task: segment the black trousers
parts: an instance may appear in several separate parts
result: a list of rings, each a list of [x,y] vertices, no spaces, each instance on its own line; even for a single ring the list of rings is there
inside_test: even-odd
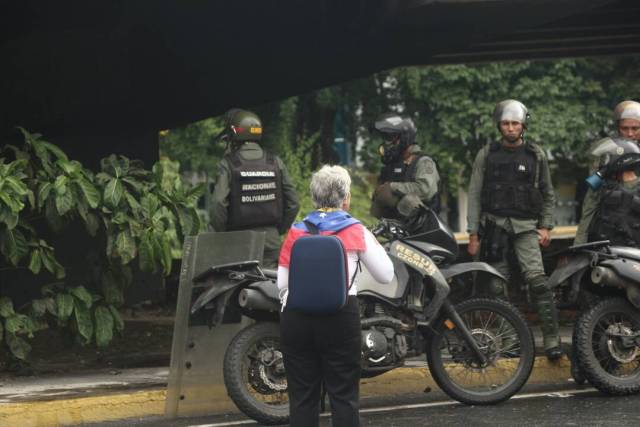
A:
[[[295,427],[313,427],[319,425],[321,384],[324,380],[325,388],[330,398],[333,427],[348,427],[359,426],[359,392],[361,341],[359,310],[357,298],[352,296],[344,308],[335,314],[320,316],[285,310],[281,315],[281,341],[288,384],[288,391],[290,406],[290,426]]]

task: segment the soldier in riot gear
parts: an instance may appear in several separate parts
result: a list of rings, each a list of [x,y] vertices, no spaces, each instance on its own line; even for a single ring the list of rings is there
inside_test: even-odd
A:
[[[224,157],[219,164],[210,215],[214,231],[252,230],[265,232],[264,266],[268,268],[276,268],[280,245],[280,235],[287,231],[293,222],[299,209],[298,196],[284,164],[279,157],[261,148],[259,144],[262,134],[262,124],[257,115],[249,111],[235,108],[227,111],[224,130],[220,135],[229,145]]]
[[[586,198],[583,208],[583,215],[576,234],[575,244],[580,244],[588,241],[609,240],[615,245],[640,247],[640,181],[637,175],[637,170],[640,165],[640,149],[635,141],[619,138],[605,138],[599,141],[591,154],[594,158],[599,159],[597,172],[588,180],[592,188],[592,197]]]
[[[547,158],[543,150],[537,145],[525,141],[524,136],[529,116],[527,108],[517,100],[505,100],[496,105],[493,117],[502,140],[488,144],[480,150],[475,159],[469,189],[468,230],[470,236],[468,251],[474,257],[479,251],[507,278],[511,277],[507,253],[514,253],[527,286],[541,325],[544,338],[545,353],[549,359],[556,359],[562,356],[558,331],[557,313],[552,292],[548,287],[543,265],[540,246],[547,246],[550,241],[550,231],[553,227],[552,215],[555,199]],[[496,280],[490,284],[490,293],[502,298],[507,294],[503,282]],[[485,228],[482,235],[481,224]]]
[[[384,217],[405,220],[411,218],[419,212],[419,208],[424,204],[437,211],[439,210],[439,184],[440,180],[436,162],[428,156],[422,153],[420,146],[415,142],[416,134],[416,128],[411,118],[404,118],[395,113],[385,113],[377,118],[372,128],[372,132],[376,133],[382,137],[383,141],[379,148],[379,153],[384,164],[378,180],[378,185],[372,197],[371,214],[378,218]]]
[[[640,103],[631,100],[627,100],[619,103],[614,109],[612,118],[616,125],[617,137],[633,141],[637,144],[640,144]],[[582,223],[582,215],[586,213],[591,213],[599,205],[599,199],[592,189],[582,182],[578,184],[576,192],[576,199],[578,203],[576,216]],[[587,240],[587,228],[581,227],[573,244],[585,243]],[[597,156],[593,156],[590,163],[590,172],[593,173],[599,168],[601,159]],[[593,153],[597,150],[599,146],[607,141],[607,137],[591,144],[589,152]]]

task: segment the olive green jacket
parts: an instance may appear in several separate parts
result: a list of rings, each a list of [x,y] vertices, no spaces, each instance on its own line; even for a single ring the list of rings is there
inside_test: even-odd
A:
[[[410,217],[418,208],[422,204],[428,205],[433,196],[438,193],[440,177],[435,163],[429,156],[424,156],[416,163],[415,181],[407,182],[394,181],[389,183],[394,196],[397,196],[397,204],[395,207],[400,215],[404,217]],[[410,154],[419,156],[423,154],[420,145],[414,144],[408,147]],[[388,207],[389,202],[384,200],[376,200],[375,194],[372,203],[381,205],[381,211]]]
[[[477,233],[481,222],[486,218],[492,219],[499,226],[506,228],[512,228],[515,234],[542,228],[551,230],[553,226],[553,211],[555,204],[555,197],[547,158],[543,150],[537,145],[531,144],[536,154],[540,166],[541,182],[540,189],[543,200],[542,211],[537,219],[525,219],[509,217],[499,217],[482,211],[482,193],[484,182],[486,163],[491,144],[489,142],[478,153],[474,161],[468,193],[468,212],[467,216],[468,226],[468,232],[472,234]],[[508,221],[512,227],[504,227]]]

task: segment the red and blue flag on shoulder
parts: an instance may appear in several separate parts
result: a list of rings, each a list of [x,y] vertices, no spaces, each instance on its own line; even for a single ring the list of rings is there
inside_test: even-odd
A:
[[[281,249],[279,259],[279,265],[288,268],[290,263],[291,251],[294,243],[297,239],[310,233],[305,222],[309,222],[317,227],[320,235],[334,235],[340,239],[346,251],[363,251],[366,249],[364,237],[364,227],[361,223],[346,212],[341,210],[326,210],[322,209],[313,211],[302,221],[292,225],[286,237]]]

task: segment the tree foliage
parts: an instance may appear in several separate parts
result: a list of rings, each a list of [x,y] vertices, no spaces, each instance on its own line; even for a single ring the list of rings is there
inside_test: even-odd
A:
[[[124,325],[117,308],[123,304],[123,287],[131,283],[131,262],[137,258],[141,271],[171,273],[172,258],[179,258],[183,236],[197,233],[201,225],[195,209],[196,201],[203,191],[201,187],[188,188],[181,182],[177,162],[164,159],[156,163],[151,171],[143,169],[140,162],[121,156],[111,155],[101,161],[101,170],[95,174],[67,156],[60,148],[44,140],[41,136],[21,129],[25,140],[22,146],[4,145],[0,159],[0,265],[3,269],[26,268],[43,280],[56,280],[41,289],[42,297],[31,301],[17,309],[10,298],[0,296],[0,337],[16,358],[25,359],[31,349],[25,338],[33,338],[33,333],[52,324],[71,328],[83,344],[94,342],[99,346],[105,346],[112,340],[114,330],[121,331]],[[103,260],[98,283],[67,283],[65,267],[56,258],[55,249],[41,236],[43,228],[58,233],[78,219],[82,222],[87,233],[106,243],[101,252]]]
[[[639,57],[612,58],[506,62],[471,65],[452,65],[421,67],[404,67],[385,71],[363,78],[265,105],[250,107],[262,118],[265,129],[263,144],[281,154],[288,153],[287,165],[292,171],[292,176],[302,184],[310,171],[325,163],[336,163],[336,157],[333,147],[336,119],[341,114],[344,118],[346,139],[352,143],[353,158],[358,158],[363,171],[375,175],[381,167],[377,151],[379,141],[368,130],[376,116],[385,111],[396,111],[413,118],[418,128],[418,143],[439,162],[446,189],[455,194],[459,187],[466,187],[473,159],[481,146],[499,137],[491,116],[496,102],[510,98],[519,99],[529,107],[531,117],[526,138],[542,145],[551,155],[553,165],[567,175],[581,176],[588,161],[587,146],[595,139],[613,131],[610,111],[619,101],[640,96],[640,84],[636,71],[640,65]],[[177,131],[165,147],[191,145],[195,151],[214,131],[200,122]],[[182,163],[186,160],[175,148],[170,150]],[[370,191],[370,186],[364,184],[355,191]],[[207,170],[214,171],[214,162],[207,160]],[[215,145],[207,150],[220,150],[221,146]],[[308,192],[301,184],[301,194]],[[219,119],[210,119],[212,123],[220,123]]]

